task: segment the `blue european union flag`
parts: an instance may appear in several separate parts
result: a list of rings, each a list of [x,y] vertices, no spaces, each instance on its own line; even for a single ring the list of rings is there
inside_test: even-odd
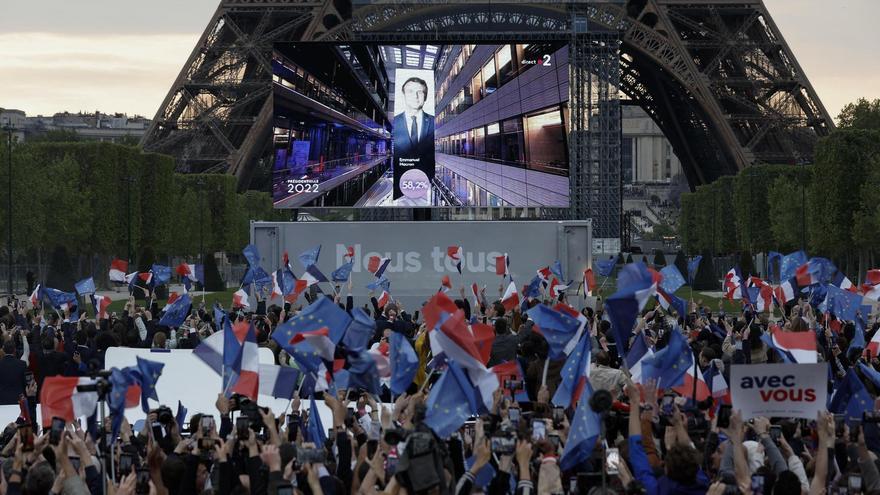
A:
[[[687,267],[689,283],[692,285],[699,267],[702,258],[701,254],[688,261]]]
[[[580,325],[580,321],[564,313],[555,310],[543,304],[539,304],[526,312],[529,317],[535,324],[549,345],[549,352],[550,359],[559,359],[565,355],[563,351],[565,347],[574,336]]]
[[[141,405],[144,413],[148,413],[150,409],[147,399],[151,398],[154,400],[159,401],[155,387],[164,367],[164,363],[155,362],[137,357],[137,368],[139,372],[140,378],[141,394],[142,392]]]
[[[770,251],[767,259],[768,263],[768,267],[769,277],[770,281],[777,284],[780,283],[779,271],[776,266],[781,266],[781,264],[783,257],[781,253],[774,251]]]
[[[591,456],[601,430],[601,419],[597,413],[592,410],[589,404],[589,400],[593,392],[588,381],[575,412],[560,461],[560,467],[561,471],[567,471],[582,463]]]
[[[172,271],[171,267],[163,265],[153,264],[150,271],[152,272],[153,276],[151,281],[152,287],[158,287],[167,284],[170,280]]]
[[[375,319],[369,316],[363,309],[359,308],[353,308],[351,312],[352,320],[348,327],[342,340],[342,344],[349,350],[358,351],[365,350],[375,332],[376,327],[376,323]]]
[[[629,340],[639,312],[646,305],[651,293],[652,280],[642,278],[638,283],[625,287],[606,299],[605,309],[610,321],[612,333],[617,344],[616,349],[619,355],[625,355],[629,348]]]
[[[89,277],[75,283],[75,288],[78,295],[83,296],[87,294],[93,294],[96,292],[96,288],[93,277]]]
[[[77,301],[75,293],[64,292],[60,290],[46,287],[41,290],[41,294],[48,299],[52,307],[58,309],[64,304],[72,305],[76,305]]]
[[[367,289],[373,291],[377,290],[380,288],[385,291],[390,291],[390,281],[383,275],[377,279],[366,286]]]
[[[658,388],[669,388],[681,385],[689,368],[693,366],[693,354],[680,330],[677,327],[670,331],[670,337],[667,346],[656,352],[653,356],[643,360],[642,369],[643,377],[656,379]]]
[[[381,393],[380,386],[379,376],[374,358],[366,351],[355,352],[350,353],[347,360],[349,365],[348,369],[349,375],[349,388],[363,390],[372,395],[377,396]]]
[[[307,427],[304,432],[307,441],[314,443],[318,448],[322,448],[327,440],[326,435],[314,397],[313,395],[310,400],[310,409]]]
[[[253,274],[253,283],[255,284],[257,292],[258,292],[264,296],[270,293],[273,289],[273,282],[271,276],[261,267],[255,267]]]
[[[415,377],[419,363],[419,359],[412,346],[403,334],[396,332],[392,332],[390,340],[390,353],[389,358],[392,376],[391,374],[390,388],[392,392],[397,395],[404,393],[412,382]]]
[[[164,307],[164,313],[159,321],[159,325],[169,327],[180,327],[186,319],[189,313],[189,309],[191,305],[191,299],[188,293],[184,293],[171,304]]]
[[[853,368],[849,368],[844,378],[839,384],[829,400],[828,410],[836,414],[846,414],[846,420],[851,427],[862,420],[863,412],[873,410],[873,400],[867,391]]]
[[[183,406],[182,402],[179,399],[177,410],[175,417],[176,422],[178,426],[179,431],[183,431],[184,423],[188,412],[187,408]]]
[[[329,330],[329,337],[336,345],[342,339],[352,320],[348,313],[341,309],[329,297],[319,297],[314,303],[308,306],[301,312],[286,322],[278,326],[272,334],[272,338],[307,371],[316,372],[321,364],[321,359],[317,351],[308,342],[302,342],[294,346],[291,342],[292,337],[299,333],[318,330],[326,326]]]
[[[585,373],[590,364],[591,338],[589,332],[584,332],[575,348],[566,360],[561,373],[562,379],[551,401],[553,404],[567,408],[571,406],[572,402],[577,400],[576,395],[582,392],[578,389],[583,386],[582,379],[586,378]]]
[[[652,276],[646,265],[642,262],[627,263],[618,273],[617,280],[617,287],[619,291],[632,287],[637,287],[641,288],[649,286],[653,283]]]
[[[806,263],[807,263],[807,254],[803,251],[797,251],[782,257],[780,264],[780,280],[787,280],[795,276],[797,268]]]
[[[659,271],[663,275],[663,279],[660,284],[660,288],[669,294],[672,294],[685,284],[684,278],[678,269],[675,265],[668,265]]]
[[[441,438],[446,439],[470,417],[477,413],[477,400],[474,394],[475,388],[456,362],[450,360],[446,370],[430,391],[426,405],[427,409],[424,422]]]
[[[607,260],[601,260],[596,262],[596,273],[604,277],[608,277],[611,275],[616,264],[616,261],[613,257]]]
[[[859,369],[866,378],[871,381],[876,388],[880,390],[880,373],[873,369],[873,367],[867,365],[859,361],[858,365]]]
[[[126,397],[128,388],[138,382],[137,378],[130,368],[132,367],[121,369],[113,367],[109,379],[111,389],[108,395],[108,407],[112,416],[111,429],[113,441],[118,437],[124,414],[126,407]]]
[[[845,290],[839,288],[833,285],[827,285],[826,290],[827,298],[829,302],[827,309],[840,319],[848,321],[855,321],[857,313],[860,309],[863,297],[861,295]]]
[[[549,267],[551,272],[557,277],[559,281],[563,281],[566,279],[564,278],[561,263],[559,260],[557,260]]]
[[[320,253],[321,245],[318,246],[306,251],[299,255],[299,260],[303,267],[307,268],[317,263]]]
[[[260,262],[260,255],[258,250],[256,246],[251,243],[244,248],[242,252],[247,261],[249,266],[252,267],[259,266]]]
[[[349,261],[344,263],[339,267],[331,273],[331,277],[334,282],[346,282],[349,278],[353,268],[353,261]]]
[[[541,294],[540,289],[542,282],[541,278],[536,275],[532,279],[527,286],[524,292],[524,296],[527,298],[539,298]]]

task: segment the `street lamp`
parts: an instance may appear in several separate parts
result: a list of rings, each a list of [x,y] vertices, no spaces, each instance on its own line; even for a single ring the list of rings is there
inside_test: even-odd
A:
[[[13,267],[13,252],[12,229],[12,156],[13,134],[15,128],[9,121],[2,129],[7,132],[7,163],[8,167],[7,196],[7,221],[8,237],[7,241],[8,251],[8,276],[7,285],[10,298],[13,294],[13,277],[12,273]]]
[[[204,252],[203,235],[204,223],[203,219],[204,207],[204,186],[205,184],[204,177],[199,176],[197,180],[197,183],[199,190],[199,261],[203,268],[202,269],[204,272]],[[204,289],[205,280],[201,280],[203,293],[204,293],[205,287]]]

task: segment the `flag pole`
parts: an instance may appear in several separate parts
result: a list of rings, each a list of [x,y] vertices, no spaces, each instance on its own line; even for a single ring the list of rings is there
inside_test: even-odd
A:
[[[693,382],[692,401],[695,406],[696,404],[696,395],[698,375],[697,367],[698,365],[698,356],[694,355],[693,351],[692,349],[692,354],[694,361]]]
[[[542,376],[542,387],[546,385],[546,380],[550,361],[549,356],[545,359]]]

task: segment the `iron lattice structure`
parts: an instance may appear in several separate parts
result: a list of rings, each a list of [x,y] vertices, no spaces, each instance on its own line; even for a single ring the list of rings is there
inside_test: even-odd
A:
[[[241,188],[260,187],[271,163],[271,49],[274,42],[309,40],[393,40],[398,41],[529,39],[571,39],[573,59],[572,79],[583,83],[583,91],[572,92],[571,108],[578,108],[571,120],[572,210],[543,210],[538,215],[545,218],[594,218],[595,229],[619,232],[619,124],[610,123],[619,113],[615,88],[649,112],[671,142],[692,187],[757,163],[802,163],[811,161],[816,138],[827,134],[834,125],[761,0],[601,0],[593,2],[545,1],[480,3],[458,0],[427,2],[354,2],[347,0],[222,0],[206,29],[171,88],[142,142],[144,149],[174,155],[182,172],[226,172],[237,176]],[[402,213],[364,212],[372,219],[399,218]],[[447,210],[431,214],[441,216],[452,214]]]

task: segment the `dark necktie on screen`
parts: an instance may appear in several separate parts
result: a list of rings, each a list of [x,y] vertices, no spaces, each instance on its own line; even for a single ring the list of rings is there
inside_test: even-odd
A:
[[[412,122],[410,135],[411,141],[414,144],[418,142],[418,128],[417,123],[416,116],[413,116],[412,118],[411,116]]]

